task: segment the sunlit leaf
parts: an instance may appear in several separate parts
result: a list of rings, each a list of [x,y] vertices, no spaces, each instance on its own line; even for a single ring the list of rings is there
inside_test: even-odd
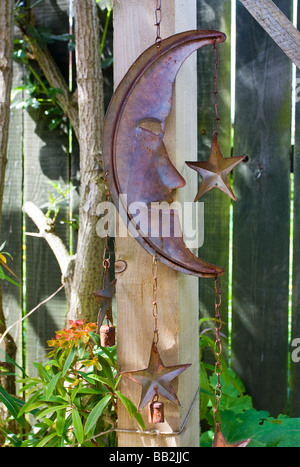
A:
[[[51,397],[56,386],[58,381],[62,374],[63,373],[59,372],[52,378],[47,388],[46,393],[46,398],[48,401],[50,397]]]
[[[54,432],[52,433],[51,433],[40,441],[36,446],[37,447],[42,447],[46,444],[52,439],[58,435],[56,434],[58,433]]]
[[[23,406],[19,412],[18,417],[18,418],[24,414],[25,413],[31,410],[31,409],[33,405],[40,396],[40,392],[38,390]]]
[[[1,386],[0,387],[0,401],[5,405],[9,412],[13,417],[13,418],[18,419],[18,423],[22,426],[25,427],[25,421],[23,417],[18,418],[19,408],[16,403],[13,397]]]
[[[77,351],[76,347],[72,347],[68,355],[63,368],[62,376],[66,376],[65,375],[70,367],[72,363],[77,352]]]
[[[130,417],[133,416],[136,420],[142,429],[145,430],[145,424],[141,415],[137,410],[136,406],[135,406],[131,400],[130,400],[119,391],[115,392],[117,396],[121,401],[125,407]]]
[[[73,409],[72,410],[72,421],[75,435],[79,444],[82,444],[84,439],[84,436],[83,427],[80,415],[77,409],[75,408]]]
[[[69,405],[70,404],[60,404],[62,405],[51,406],[38,412],[35,414],[36,418],[42,418],[48,414],[51,413],[66,409]]]
[[[90,413],[86,421],[84,429],[84,433],[86,434],[94,431],[95,427],[96,427],[96,423],[98,419],[102,414],[104,410],[110,401],[111,400],[111,396],[112,395],[108,394],[102,398],[96,405]]]

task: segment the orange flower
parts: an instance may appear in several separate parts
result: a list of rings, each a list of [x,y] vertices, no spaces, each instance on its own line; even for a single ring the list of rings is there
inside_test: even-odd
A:
[[[97,323],[90,323],[84,324],[84,320],[78,320],[74,321],[69,319],[70,328],[61,330],[56,332],[56,338],[51,340],[47,341],[48,347],[70,347],[74,341],[76,347],[80,343],[78,342],[82,341],[86,344],[89,340],[89,332],[95,331],[97,327]]]

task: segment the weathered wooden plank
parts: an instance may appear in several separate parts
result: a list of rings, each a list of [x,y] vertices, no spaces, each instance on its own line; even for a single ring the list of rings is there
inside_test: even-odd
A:
[[[239,0],[248,10],[251,14],[268,33],[289,58],[293,61],[298,68],[300,68],[300,32],[295,28],[291,22],[275,4],[272,0]]]
[[[300,113],[299,94],[300,72],[298,68],[296,78],[296,110],[294,152],[293,162],[294,180],[294,215],[293,260],[293,278],[292,301],[292,320],[291,343],[290,378],[289,411],[289,415],[293,417],[300,417],[300,412],[299,388],[300,382],[300,369],[299,354],[297,350],[299,348],[300,328],[300,318],[299,314],[300,304],[300,292],[299,288],[300,274]],[[300,11],[298,8],[298,25],[300,20]]]
[[[231,90],[230,70],[231,56],[231,0],[221,2],[217,0],[205,1],[200,0],[198,4],[198,29],[211,29],[220,30],[227,35],[227,41],[219,46],[219,98],[220,130],[220,146],[224,156],[228,158],[231,154],[231,102],[230,98]],[[199,256],[204,259],[225,269],[225,274],[221,277],[222,289],[222,319],[224,323],[223,332],[228,336],[226,325],[228,321],[228,276],[229,254],[229,221],[230,199],[219,190],[215,189],[206,194],[199,202],[204,202],[204,244],[199,250]],[[213,131],[213,121],[215,117],[215,110],[213,104],[213,79],[214,63],[212,53],[212,48],[203,48],[198,54],[198,160],[207,160],[209,155]],[[199,280],[200,317],[214,317],[214,290],[213,279]],[[213,327],[212,321],[206,321],[204,327]],[[227,343],[224,341],[224,354],[226,354]],[[205,361],[210,357],[206,356]]]
[[[22,210],[22,190],[23,168],[22,141],[23,125],[23,110],[19,109],[11,110],[7,158],[7,163],[5,177],[4,192],[2,212],[1,243],[6,241],[5,250],[9,252],[13,257],[13,261],[9,261],[9,265],[17,276],[20,287],[15,286],[7,281],[2,281],[3,305],[3,309],[7,328],[19,320],[22,316]],[[11,334],[17,345],[17,360],[22,365],[22,328],[20,324],[12,329]],[[13,89],[22,83],[23,75],[23,67],[14,62],[14,73],[12,87]],[[19,101],[22,97],[19,95],[15,99]]]
[[[43,108],[24,113],[24,201],[31,201],[46,212],[49,201],[49,192],[56,193],[54,189],[49,182],[59,183],[63,188],[69,184],[68,134],[57,129],[49,131],[49,120],[43,115]],[[52,252],[43,239],[35,237],[26,236],[26,306],[27,312],[55,291],[61,284],[61,274],[56,260]],[[66,302],[64,292],[62,292],[27,319],[25,324],[26,334],[26,358],[28,370],[32,371],[31,363],[40,360],[45,353],[46,346],[46,340],[52,337],[58,329],[64,328],[66,313]],[[56,2],[45,1],[35,9],[36,21],[36,28],[40,25],[52,27],[53,33],[68,33],[68,0]],[[68,54],[67,43],[56,42],[52,49],[52,53],[62,67],[64,75],[68,78]],[[67,225],[57,223],[57,232],[68,246],[69,229]],[[30,219],[26,216],[26,232],[36,232],[36,228]],[[69,209],[64,207],[60,212],[66,217]]]
[[[163,362],[167,365],[182,363],[192,363],[192,367],[180,376],[178,383],[173,382],[182,405],[181,408],[164,400],[166,423],[159,425],[159,431],[170,432],[179,430],[197,392],[198,384],[198,310],[197,304],[198,290],[196,278],[177,273],[161,264],[158,264],[158,305],[159,348]],[[152,259],[133,238],[117,238],[117,259],[125,259],[128,265],[125,272],[118,276],[117,297],[118,366],[120,371],[145,368],[148,362],[153,334],[152,299]],[[115,50],[114,54],[115,76],[115,84],[117,85],[131,64],[146,48],[154,43],[156,32],[154,25],[155,19],[155,3],[144,0],[129,0],[125,2],[115,2],[114,11]],[[189,58],[185,68],[181,70],[177,78],[175,103],[172,114],[168,119],[165,143],[171,158],[180,172],[184,170],[186,157],[196,159],[196,86],[196,56]],[[178,435],[161,436],[140,434],[133,432],[119,433],[119,446],[199,446],[199,418],[197,398],[188,419],[185,431]],[[167,0],[163,2],[161,33],[163,38],[184,30],[196,28],[196,2],[192,0],[185,1]],[[128,380],[122,379],[122,391],[137,404],[140,396],[140,386]],[[128,419],[126,411],[119,407],[119,429],[135,430],[137,426],[133,421]],[[183,194],[191,201],[196,186],[189,178],[187,185],[193,191]],[[147,410],[143,408],[142,414],[147,421]],[[147,429],[153,429],[153,425],[146,424]]]
[[[289,263],[290,164],[291,118],[291,62],[274,43],[267,34],[251,17],[241,4],[237,4],[237,57],[235,153],[244,152],[249,156],[249,161],[234,172],[234,189],[239,200],[234,206],[233,281],[232,366],[244,382],[248,393],[253,396],[255,408],[268,410],[273,416],[286,410],[287,388],[288,293]],[[292,5],[291,1],[280,0],[275,3],[290,18]]]

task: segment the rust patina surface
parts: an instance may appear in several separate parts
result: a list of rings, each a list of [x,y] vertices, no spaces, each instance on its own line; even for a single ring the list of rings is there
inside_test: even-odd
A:
[[[186,182],[171,161],[163,141],[166,120],[171,111],[174,85],[177,74],[184,61],[195,51],[204,46],[223,42],[227,38],[222,32],[205,30],[201,31],[195,30],[174,35],[147,49],[135,62],[124,77],[113,96],[105,120],[103,142],[104,169],[107,174],[112,199],[128,229],[145,250],[173,269],[200,277],[212,277],[223,274],[223,269],[200,259],[189,250],[184,242],[177,210],[161,209],[159,217],[150,203],[163,201],[172,202],[174,190],[182,188]],[[167,234],[163,232],[164,219],[172,226]]]

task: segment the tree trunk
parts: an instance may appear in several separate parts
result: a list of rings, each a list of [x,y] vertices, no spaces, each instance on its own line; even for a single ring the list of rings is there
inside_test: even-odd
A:
[[[9,128],[10,112],[10,97],[13,71],[12,67],[13,49],[13,26],[14,4],[13,0],[1,0],[0,5],[0,229],[1,227],[1,218],[5,176],[5,171],[7,160],[7,148]],[[0,377],[0,384],[10,393],[15,393],[15,385],[13,376]],[[15,360],[16,346],[9,333],[4,340],[5,346],[5,351]],[[5,318],[3,313],[1,289],[1,282],[0,285],[0,336],[5,332]],[[0,365],[7,367],[10,371],[14,371],[9,364],[0,362]],[[0,405],[0,419],[5,415]]]
[[[102,131],[104,118],[103,81],[100,54],[100,32],[98,19],[97,6],[95,2],[83,2],[79,0],[74,0],[77,81],[78,95],[79,124],[80,167],[81,181],[80,188],[79,231],[77,251],[74,269],[74,275],[68,279],[66,288],[69,304],[68,318],[84,318],[88,321],[95,321],[97,316],[98,308],[92,292],[98,289],[101,283],[103,269],[102,264],[104,240],[97,235],[96,226],[98,219],[96,212],[98,204],[105,200],[105,196],[103,188],[102,150]]]
[[[50,86],[59,87],[64,91],[60,103],[74,128],[80,146],[80,192],[79,229],[76,256],[69,257],[66,249],[53,230],[45,228],[46,219],[38,208],[30,203],[24,205],[23,210],[34,221],[56,256],[62,273],[68,305],[67,321],[71,319],[83,319],[87,322],[96,320],[99,308],[92,293],[99,289],[103,275],[103,269],[102,265],[105,240],[97,235],[96,226],[99,219],[97,215],[97,206],[106,199],[103,185],[102,151],[102,131],[104,119],[104,97],[100,50],[100,28],[96,1],[83,2],[79,0],[74,0],[73,4],[75,23],[77,93],[78,109],[74,96],[70,95],[61,75],[50,53],[43,50],[28,35],[25,25],[19,25],[33,52],[36,60],[48,79]]]

